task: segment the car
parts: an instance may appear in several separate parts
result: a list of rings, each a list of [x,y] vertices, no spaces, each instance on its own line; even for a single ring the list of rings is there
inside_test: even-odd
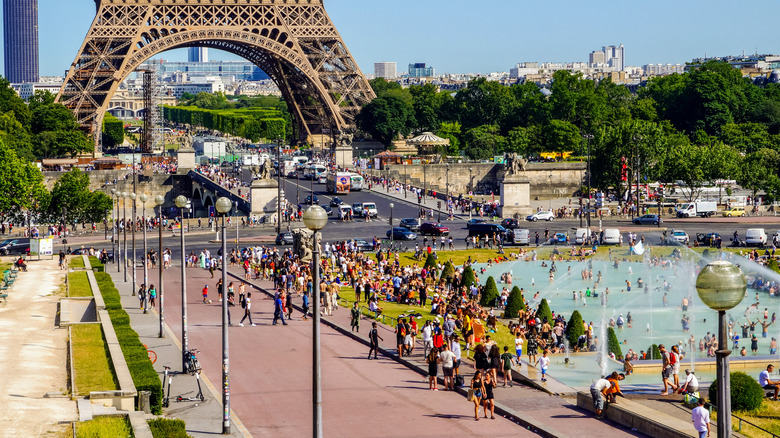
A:
[[[710,233],[698,233],[696,236],[696,240],[701,244],[709,246],[713,245],[720,237],[719,233],[712,232]]]
[[[634,218],[633,224],[638,225],[658,225],[663,222],[662,218],[655,214],[647,214],[640,217]]]
[[[70,255],[89,255],[90,249],[88,248],[78,248],[72,251],[71,250]],[[107,251],[107,256],[109,261],[113,261],[114,259],[114,254],[111,250]],[[99,251],[95,249],[94,254],[96,254],[97,255]]]
[[[502,221],[501,224],[504,228],[509,229],[516,229],[519,227],[518,222],[516,219],[511,218],[507,218]]]
[[[745,208],[743,207],[731,207],[733,208],[723,211],[722,216],[725,217],[743,217],[746,215]]]
[[[29,255],[30,251],[30,238],[17,238],[15,239],[8,239],[0,243],[0,254],[4,255],[17,254],[22,254]]]
[[[676,243],[686,245],[689,243],[689,237],[685,231],[681,230],[672,230],[668,241],[672,243]]]
[[[333,214],[333,210],[330,206],[324,205],[322,206],[321,206],[326,212],[329,216]]]
[[[553,243],[556,244],[567,244],[568,237],[565,233],[560,232],[556,233],[553,239]]]
[[[527,229],[515,229],[511,231],[511,236],[512,236],[511,240],[514,244],[521,245],[530,245],[530,231]]]
[[[308,195],[304,200],[303,204],[308,205],[317,205],[319,204],[319,200],[317,196],[315,195]]]
[[[420,235],[428,235],[439,236],[443,235],[445,236],[449,235],[449,228],[442,226],[442,224],[433,222],[427,222],[420,225],[419,230]]]
[[[352,208],[354,218],[355,217],[362,217],[363,215],[363,203],[361,202],[356,202],[358,203],[353,203],[351,208]]]
[[[541,211],[536,213],[535,213],[526,217],[526,220],[529,221],[535,222],[539,220],[552,221],[554,220],[554,214],[550,211]]]
[[[326,184],[327,182],[327,176],[326,176],[323,175],[318,177],[317,182],[319,184]]]
[[[391,238],[394,240],[414,240],[418,237],[415,233],[405,228],[399,227],[395,227],[390,230],[386,232],[387,238]]]
[[[400,221],[400,222],[399,226],[405,228],[409,229],[411,231],[415,232],[419,230],[420,228],[420,224],[418,219],[414,218],[405,218]]]
[[[483,224],[488,223],[488,220],[483,218],[473,218],[468,221],[467,221],[466,225],[467,229],[471,229],[472,225]]]
[[[344,204],[344,201],[340,198],[338,197],[334,197],[329,204],[330,207],[338,207],[343,204]]]
[[[278,234],[275,240],[276,245],[292,245],[294,240],[291,232],[283,232]]]
[[[365,240],[355,240],[354,243],[356,248],[360,251],[366,252],[367,251],[373,251],[374,248],[373,245]]]

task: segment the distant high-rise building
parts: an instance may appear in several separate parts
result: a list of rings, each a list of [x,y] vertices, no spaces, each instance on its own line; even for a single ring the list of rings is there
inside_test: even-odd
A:
[[[623,71],[625,68],[625,60],[624,47],[622,44],[619,46],[604,46],[603,49],[605,61],[609,66],[618,71]]]
[[[412,78],[431,77],[435,76],[435,69],[432,67],[426,67],[426,63],[415,63],[409,64],[408,71],[408,76]]]
[[[38,9],[37,0],[3,0],[4,22],[4,74],[6,79],[12,83],[37,82],[39,78],[38,35]]]
[[[192,47],[188,49],[188,62],[209,62],[208,55],[208,48],[202,47]]]
[[[376,78],[395,79],[397,76],[397,64],[394,62],[380,62],[374,64],[374,75]]]

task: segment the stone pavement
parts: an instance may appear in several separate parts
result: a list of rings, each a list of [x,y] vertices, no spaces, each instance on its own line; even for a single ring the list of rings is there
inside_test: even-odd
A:
[[[326,436],[335,435],[375,437],[398,436],[441,436],[486,434],[493,436],[534,436],[536,435],[499,416],[496,420],[473,421],[473,405],[456,393],[428,391],[427,379],[390,359],[366,360],[367,347],[323,325],[322,334],[323,427]],[[231,407],[253,436],[295,437],[311,435],[311,320],[303,321],[299,312],[295,313],[288,326],[271,325],[273,302],[257,290],[249,288],[253,293],[253,318],[257,326],[230,327]],[[217,278],[212,279],[206,270],[190,268],[188,272],[188,312],[190,345],[201,350],[199,357],[206,375],[215,383],[221,380],[220,306],[214,290]],[[166,290],[171,291],[166,299],[166,319],[177,336],[180,329],[180,296],[179,271],[177,267],[166,271]],[[210,285],[212,304],[203,304],[199,292],[205,283]],[[236,325],[243,309],[231,307],[232,322]],[[209,420],[218,425],[219,415],[204,411]],[[336,312],[346,319],[348,314],[345,308]]]
[[[59,270],[57,260],[45,260],[28,262],[28,272],[19,273],[16,282],[9,292],[8,302],[0,304],[0,370],[5,378],[0,379],[0,437],[23,437],[44,436],[51,432],[58,435],[66,430],[67,422],[78,420],[77,404],[68,397],[67,356],[68,344],[68,330],[56,327],[58,295],[65,271]],[[2,261],[11,261],[11,257],[4,257]]]
[[[205,402],[175,402],[176,396],[193,397],[198,393],[197,383],[194,376],[187,374],[181,374],[181,342],[166,329],[165,338],[159,338],[159,314],[153,310],[145,315],[141,309],[137,297],[132,295],[132,286],[131,275],[128,271],[128,283],[123,282],[123,274],[117,273],[115,264],[108,264],[105,271],[110,273],[122,299],[122,305],[130,317],[132,328],[139,334],[141,342],[158,355],[154,366],[163,379],[163,366],[170,366],[175,374],[172,379],[170,392],[171,396],[170,407],[163,409],[164,416],[181,419],[186,422],[187,432],[195,438],[208,437],[221,433],[221,395],[208,378],[202,379],[202,390],[205,397]],[[230,435],[237,438],[250,436],[234,416]],[[150,284],[157,284],[157,271],[149,271]],[[143,267],[137,271],[137,281],[139,285],[143,282]],[[220,374],[214,376],[219,383]],[[167,395],[167,382],[163,388]],[[171,308],[166,303],[166,309]],[[181,318],[180,311],[177,317]]]

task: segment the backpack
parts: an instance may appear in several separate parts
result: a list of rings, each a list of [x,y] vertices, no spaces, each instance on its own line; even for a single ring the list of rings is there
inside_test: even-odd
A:
[[[670,352],[669,357],[669,362],[672,366],[673,365],[677,362],[677,354],[673,352]]]

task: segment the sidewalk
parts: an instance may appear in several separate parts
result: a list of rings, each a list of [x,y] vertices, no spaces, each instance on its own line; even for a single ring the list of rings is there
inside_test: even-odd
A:
[[[221,392],[202,373],[201,378],[202,391],[205,398],[205,402],[176,402],[176,396],[195,397],[198,392],[196,378],[188,374],[181,374],[182,360],[181,344],[167,326],[164,339],[159,337],[159,315],[153,308],[146,314],[140,309],[138,297],[132,295],[131,273],[128,272],[128,283],[123,282],[123,274],[117,273],[116,264],[108,264],[105,269],[111,276],[122,298],[122,305],[130,317],[131,326],[139,335],[141,342],[158,355],[154,366],[163,380],[163,366],[169,366],[175,374],[172,379],[170,392],[171,398],[169,408],[163,408],[163,416],[185,420],[187,433],[196,438],[212,437],[222,432],[222,417]],[[231,436],[237,438],[246,438],[251,436],[235,414],[231,413]],[[152,269],[149,273],[151,285],[157,283],[157,271]],[[143,268],[141,266],[136,275],[139,286],[143,281]],[[163,390],[168,393],[167,383],[164,383]]]
[[[597,420],[590,414],[576,406],[576,399],[568,399],[551,395],[545,392],[516,383],[513,387],[496,387],[496,413],[501,415],[522,426],[541,435],[558,437],[603,436],[617,437],[624,436],[645,436],[607,421]],[[385,356],[398,362],[427,377],[427,366],[422,355],[423,347],[418,339],[414,354],[400,359],[395,352],[393,328],[379,324],[380,333],[385,340],[380,343],[380,352]],[[349,320],[341,313],[341,318],[322,316],[323,323],[363,344],[368,345],[365,335],[354,334],[348,326]],[[243,280],[270,296],[274,285],[269,281]],[[473,370],[473,361],[465,359],[465,355],[460,371],[468,386]],[[527,379],[539,381],[535,368],[530,368],[525,375]],[[244,276],[237,270],[231,270],[228,275],[240,280]],[[373,320],[363,316],[365,323],[361,326],[368,326]],[[465,396],[465,387],[458,392]],[[565,385],[556,384],[556,389]],[[295,307],[300,312],[301,308]]]

